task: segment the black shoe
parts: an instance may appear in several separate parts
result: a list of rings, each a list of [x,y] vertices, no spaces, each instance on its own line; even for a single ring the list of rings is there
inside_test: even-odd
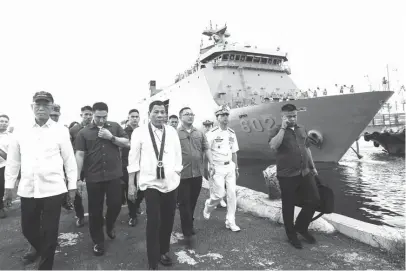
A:
[[[294,247],[297,249],[302,249],[303,247],[301,243],[298,239],[297,236],[293,236],[295,237],[289,237],[288,240],[289,238],[289,243]]]
[[[100,256],[104,255],[104,246],[100,244],[95,244],[93,248],[93,252],[95,256]]]
[[[154,265],[156,266],[149,266],[149,270],[158,270],[158,265]]]
[[[40,254],[33,248],[31,248],[30,251],[23,255],[23,258],[24,264],[29,264],[34,262],[39,258]]]
[[[132,227],[135,227],[136,226],[138,221],[137,218],[137,217],[133,218],[130,218],[128,222],[128,225]]]
[[[173,264],[172,260],[168,255],[168,253],[161,255],[160,259],[160,263],[165,266],[171,266]]]
[[[316,239],[307,231],[303,232],[297,231],[300,235],[302,235],[307,242],[311,244],[315,244],[316,243]]]
[[[84,217],[80,218],[77,218],[76,222],[76,226],[79,228],[84,226]]]
[[[110,239],[114,239],[116,238],[116,234],[114,229],[110,230],[107,230],[106,228],[106,233]]]

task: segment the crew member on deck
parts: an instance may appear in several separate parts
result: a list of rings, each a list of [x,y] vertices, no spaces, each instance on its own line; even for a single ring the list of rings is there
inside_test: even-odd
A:
[[[278,125],[272,128],[270,132],[269,144],[272,151],[276,152],[277,177],[280,185],[282,197],[282,210],[285,229],[289,242],[296,248],[301,249],[302,245],[297,236],[297,232],[301,234],[309,243],[316,243],[315,238],[308,232],[308,228],[320,199],[318,191],[314,177],[317,173],[309,148],[306,130],[303,126],[297,124],[297,110],[295,105],[291,104],[286,104],[281,109],[282,121],[282,125]],[[293,223],[295,202],[299,195],[306,202],[296,220],[296,224]]]
[[[235,217],[237,203],[236,196],[236,179],[239,175],[238,170],[237,157],[238,145],[235,133],[231,128],[228,128],[228,123],[229,111],[227,107],[223,106],[215,112],[219,125],[206,134],[208,143],[213,157],[214,171],[209,181],[210,187],[210,198],[206,200],[203,215],[205,219],[209,219],[212,211],[215,209],[225,195],[227,195],[227,205],[226,228],[230,229],[235,232],[240,231],[240,227],[236,226]],[[213,169],[210,167],[209,171]]]

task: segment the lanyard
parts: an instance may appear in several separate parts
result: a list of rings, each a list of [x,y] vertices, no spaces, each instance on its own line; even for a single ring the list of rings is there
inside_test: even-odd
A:
[[[156,157],[158,161],[157,166],[157,170],[156,168],[157,174],[157,179],[164,179],[165,177],[162,158],[163,158],[164,149],[165,141],[165,137],[166,133],[164,128],[163,133],[160,149],[160,151],[158,154],[158,150],[154,135],[152,131],[152,126],[150,122],[149,124],[149,131],[152,141]]]

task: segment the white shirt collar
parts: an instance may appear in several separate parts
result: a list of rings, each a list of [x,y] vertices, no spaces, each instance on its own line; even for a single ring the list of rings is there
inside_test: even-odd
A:
[[[42,127],[51,127],[54,123],[55,125],[55,123],[50,117],[48,120]],[[39,126],[36,122],[34,118],[34,121],[32,125],[32,127],[40,127],[42,126]]]

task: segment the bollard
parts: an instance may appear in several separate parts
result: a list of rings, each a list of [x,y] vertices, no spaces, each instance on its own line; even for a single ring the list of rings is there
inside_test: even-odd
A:
[[[282,198],[281,197],[281,193],[278,179],[277,178],[276,165],[272,165],[268,167],[263,171],[265,182],[265,183],[268,189],[268,193],[269,199],[273,200]]]

